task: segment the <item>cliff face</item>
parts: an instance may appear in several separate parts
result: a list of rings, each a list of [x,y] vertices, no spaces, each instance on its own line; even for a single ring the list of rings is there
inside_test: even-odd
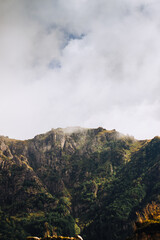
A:
[[[150,141],[138,141],[131,137],[123,135],[114,130],[108,131],[102,128],[94,129],[71,128],[63,129],[53,129],[48,133],[39,135],[32,139],[24,141],[15,140],[0,136],[0,204],[1,208],[0,213],[2,225],[0,225],[0,239],[12,239],[8,234],[8,228],[13,229],[18,225],[17,236],[13,235],[14,239],[22,239],[29,235],[33,235],[42,236],[44,231],[44,223],[47,221],[51,232],[53,226],[57,227],[57,232],[61,235],[73,235],[81,230],[84,238],[91,239],[123,239],[127,235],[130,230],[130,222],[135,218],[134,214],[136,210],[144,206],[146,202],[154,200],[158,201],[160,192],[159,177],[160,166],[159,162],[160,152],[160,139],[157,137]]]

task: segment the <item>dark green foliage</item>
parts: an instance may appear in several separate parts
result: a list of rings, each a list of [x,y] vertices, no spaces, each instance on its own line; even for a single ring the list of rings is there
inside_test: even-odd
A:
[[[32,140],[22,142],[6,139],[0,139],[6,146],[5,152],[0,144],[0,202],[1,206],[0,219],[0,239],[13,240],[25,239],[27,235],[43,236],[45,231],[45,223],[47,223],[50,233],[52,233],[53,227],[57,227],[57,234],[67,236],[74,236],[76,229],[80,229],[84,239],[91,240],[123,240],[132,230],[131,226],[136,217],[135,212],[141,210],[149,202],[153,201],[160,202],[160,139],[157,137],[150,141],[137,141],[131,137],[121,135],[114,130],[108,131],[102,128],[83,130],[70,134],[64,133],[62,129],[54,130],[48,133],[37,136]]]

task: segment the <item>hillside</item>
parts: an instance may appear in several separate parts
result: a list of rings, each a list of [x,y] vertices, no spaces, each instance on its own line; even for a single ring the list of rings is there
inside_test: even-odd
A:
[[[102,128],[94,129],[70,128],[60,129],[53,129],[47,133],[39,135],[29,140],[22,141],[10,139],[1,135],[0,140],[0,216],[0,239],[6,240],[11,239],[25,239],[28,235],[43,236],[45,231],[45,223],[47,222],[50,232],[56,228],[57,235],[72,236],[81,233],[84,239],[115,240],[121,240],[132,234],[132,223],[136,218],[135,212],[141,210],[148,203],[152,201],[160,202],[160,138],[156,137],[151,140],[138,141],[132,137],[123,135],[114,130],[109,131]]]

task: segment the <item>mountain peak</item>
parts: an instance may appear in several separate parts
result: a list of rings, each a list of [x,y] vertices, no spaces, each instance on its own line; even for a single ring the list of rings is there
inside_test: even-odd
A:
[[[70,134],[74,133],[83,132],[88,130],[88,128],[83,128],[79,126],[68,126],[70,127],[63,128],[51,129],[54,131],[62,131],[63,133]]]

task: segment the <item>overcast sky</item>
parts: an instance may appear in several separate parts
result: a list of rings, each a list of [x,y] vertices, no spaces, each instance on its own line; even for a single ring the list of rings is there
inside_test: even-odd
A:
[[[43,133],[53,128],[72,126],[78,126],[90,128],[102,126],[107,129],[114,129],[125,134],[133,135],[138,139],[151,138],[160,134],[160,0],[154,0],[4,0],[0,0],[0,134],[13,138],[24,139],[32,138],[37,134]]]

